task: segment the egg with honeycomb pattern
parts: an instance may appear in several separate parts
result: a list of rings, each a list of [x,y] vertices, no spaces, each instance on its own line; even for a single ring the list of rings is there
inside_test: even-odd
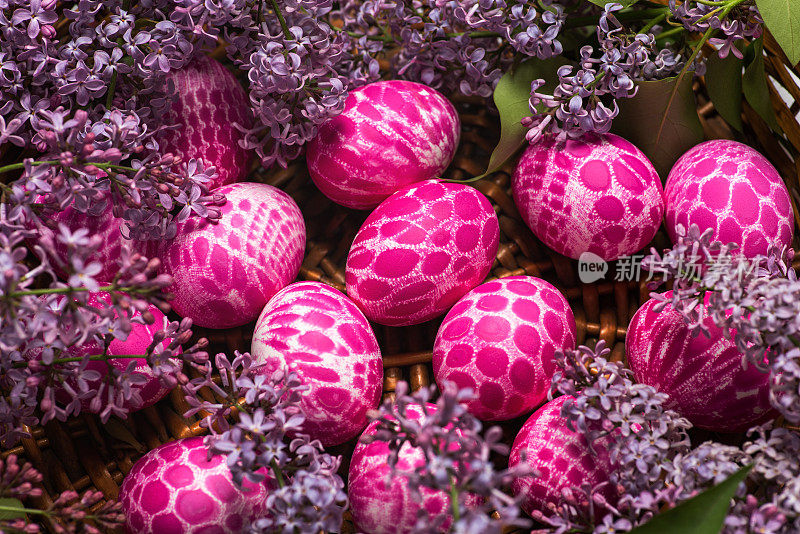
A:
[[[42,237],[46,236],[53,240],[54,247],[48,249],[64,264],[68,265],[73,256],[82,260],[85,266],[94,261],[100,265],[100,271],[92,277],[102,285],[111,283],[119,270],[123,245],[135,250],[140,250],[140,242],[129,240],[122,236],[125,225],[124,220],[113,216],[111,201],[98,215],[80,212],[70,205],[63,210],[50,214],[45,214],[44,218],[52,222],[52,227],[46,225],[37,230]],[[87,255],[85,246],[81,248],[82,254],[71,253],[69,247],[57,238],[62,233],[58,225],[63,225],[71,232],[76,232],[82,229],[87,230],[86,238],[91,239],[96,239],[99,243],[96,249]],[[52,262],[57,272],[63,276],[67,274],[61,267],[58,262]],[[42,202],[44,197],[38,197],[37,202]]]
[[[244,479],[242,487],[236,486],[223,456],[217,455],[208,460],[208,449],[203,442],[203,437],[191,437],[167,443],[151,450],[138,460],[125,478],[120,489],[119,499],[126,517],[126,530],[131,534],[239,534],[256,519],[267,515],[266,500],[269,490],[270,478],[257,484]]]
[[[579,139],[563,141],[547,138],[528,146],[520,158],[513,176],[512,189],[514,200],[524,221],[544,244],[559,253],[577,260],[583,253],[590,252],[610,261],[636,253],[651,241],[661,224],[664,211],[663,191],[659,177],[653,165],[639,149],[621,137],[611,134],[598,135],[589,134]]]
[[[210,328],[228,328],[243,325],[256,319],[270,298],[297,277],[305,248],[305,226],[302,215],[294,200],[281,190],[266,184],[242,182],[221,187],[213,191],[225,195],[227,202],[220,207],[222,215],[219,221],[213,223],[196,216],[178,224],[175,238],[159,244],[159,255],[165,272],[173,277],[173,283],[168,289],[174,296],[171,304],[174,310],[183,317],[191,318],[197,325]]]
[[[272,298],[262,312],[256,324],[251,351],[258,373],[270,376],[275,372],[286,368],[297,373],[302,383],[309,388],[302,393],[301,405],[306,416],[301,431],[327,446],[340,444],[356,436],[367,424],[367,411],[377,409],[382,392],[383,368],[380,350],[370,324],[354,303],[338,290],[319,282],[297,282],[286,287]]]
[[[659,300],[650,299],[633,315],[626,338],[626,348],[628,363],[637,381],[654,387],[669,396],[667,407],[675,410],[698,427],[718,431],[741,432],[776,416],[770,402],[769,373],[759,371],[754,365],[743,366],[742,353],[709,316],[702,322],[709,332],[709,338],[702,334],[693,336],[680,314],[669,304],[659,312],[654,311]],[[666,292],[665,297],[671,297],[671,292]]]
[[[182,69],[168,73],[166,79],[175,85],[175,96],[164,120],[165,124],[178,126],[163,131],[159,137],[160,153],[173,153],[185,162],[191,159],[201,160],[207,167],[213,165],[217,171],[216,179],[206,185],[210,189],[245,179],[250,169],[253,152],[240,146],[246,136],[235,124],[247,130],[252,126],[252,114],[246,92],[231,72],[219,62],[207,56],[198,56]]]
[[[511,484],[514,494],[523,496],[522,507],[528,514],[541,513],[548,517],[552,513],[549,507],[560,504],[563,490],[588,483],[595,486],[607,483],[613,469],[608,452],[608,438],[600,438],[593,443],[594,453],[590,450],[583,434],[567,428],[566,420],[560,413],[564,403],[573,398],[566,396],[561,396],[549,402],[534,412],[521,428],[513,443],[509,458],[509,466],[516,466],[523,460],[540,475],[519,477]],[[604,498],[613,505],[617,498],[615,491],[607,484],[600,491]]]
[[[451,523],[449,495],[443,491],[437,491],[424,487],[420,488],[421,502],[417,501],[411,493],[407,478],[400,474],[387,481],[392,469],[388,466],[389,447],[386,442],[376,441],[364,443],[359,440],[353,453],[349,468],[348,483],[348,496],[352,515],[357,531],[373,534],[408,534],[413,531],[420,511],[432,519],[443,515],[447,517],[438,531],[446,533]],[[425,465],[426,457],[421,449],[413,447],[405,442],[399,451],[397,467],[399,471],[410,471]],[[424,416],[420,405],[408,405],[406,416],[418,421]],[[466,495],[464,505],[475,506],[480,502],[479,497],[472,495]],[[362,436],[370,436],[376,433],[378,422],[374,421],[365,430]],[[436,405],[427,404],[430,413],[436,411]]]
[[[372,83],[351,91],[346,99],[344,111],[320,126],[318,134],[307,146],[307,163],[312,180],[327,197],[343,206],[359,209],[371,209],[400,188],[415,182],[439,177],[453,159],[460,138],[460,119],[453,105],[441,94],[430,87],[418,83],[399,80],[391,80]]]
[[[701,231],[711,228],[713,239],[726,243],[736,243],[747,258],[766,254],[770,246],[785,247],[791,244],[794,226],[794,216],[787,187],[774,166],[762,155],[752,148],[736,141],[718,139],[702,143],[687,151],[673,166],[665,187],[666,211],[666,227],[672,240],[676,241],[678,224],[688,229],[691,224],[697,224]]]
[[[346,262],[346,291],[370,320],[389,326],[406,326],[420,323],[442,315],[464,294],[484,280],[490,270],[498,249],[500,224],[488,199],[474,188],[467,185],[429,180],[402,189],[381,203],[367,218],[355,237]]]
[[[433,367],[436,380],[440,386],[446,381],[453,381],[461,388],[471,388],[476,394],[475,398],[466,402],[469,412],[483,420],[507,420],[531,411],[545,400],[555,371],[554,355],[556,351],[574,348],[576,340],[576,327],[573,314],[564,296],[548,282],[531,276],[514,276],[483,283],[465,295],[447,314],[436,336],[433,354]]]

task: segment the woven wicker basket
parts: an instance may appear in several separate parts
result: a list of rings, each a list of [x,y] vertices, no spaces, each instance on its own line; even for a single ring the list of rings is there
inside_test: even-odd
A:
[[[85,414],[65,423],[53,422],[29,430],[33,437],[2,453],[2,458],[13,453],[30,462],[43,473],[43,495],[30,504],[44,509],[61,490],[101,490],[107,499],[117,499],[121,483],[141,454],[168,441],[204,434],[196,419],[186,419],[181,415],[189,408],[177,389],[156,405],[134,414],[124,421],[113,419],[104,426],[97,417]],[[489,278],[526,274],[544,278],[558,287],[567,298],[576,318],[578,344],[594,345],[600,338],[606,341],[615,360],[623,360],[626,331],[630,318],[649,294],[644,282],[603,281],[582,285],[577,278],[577,263],[553,252],[537,240],[521,220],[510,194],[510,177],[514,167],[510,165],[474,185],[490,199],[499,218],[501,234],[499,250]],[[250,180],[268,183],[286,190],[303,210],[308,232],[307,248],[299,279],[324,282],[344,292],[344,266],[349,247],[367,213],[349,210],[330,202],[311,184],[303,159],[284,169],[255,171]],[[796,221],[799,225],[800,173],[800,85],[789,73],[800,77],[800,68],[792,67],[769,34],[766,41],[770,96],[786,138],[780,141],[753,109],[744,103],[745,142],[762,151],[780,171],[791,193]],[[392,397],[397,380],[407,380],[415,390],[431,383],[431,350],[440,319],[414,327],[396,328],[375,325],[384,360],[384,397]],[[482,173],[499,136],[499,120],[483,98],[455,98],[463,123],[462,141],[454,161],[445,177],[462,180]],[[195,330],[211,342],[210,353],[249,351],[254,324],[232,330]],[[706,95],[702,80],[694,83],[700,117],[707,138],[736,138],[734,133],[717,113]],[[347,464],[354,445],[354,441],[330,451],[344,456],[342,474],[346,477]],[[503,424],[509,443],[526,417]],[[661,230],[652,243],[657,248],[669,247],[667,235]],[[353,531],[351,525],[345,524],[345,532]],[[787,93],[794,102],[785,103]]]

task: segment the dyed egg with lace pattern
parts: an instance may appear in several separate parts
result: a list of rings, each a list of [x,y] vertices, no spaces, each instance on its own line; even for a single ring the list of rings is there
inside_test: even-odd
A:
[[[467,185],[429,180],[402,189],[381,203],[367,218],[355,237],[346,262],[346,291],[370,320],[389,326],[405,326],[421,323],[441,315],[466,293],[484,280],[490,270],[498,249],[499,239],[499,225],[497,217],[488,199],[476,189]]]
[[[631,321],[626,338],[627,359],[637,381],[654,387],[669,396],[667,407],[673,409],[699,427],[716,431],[733,432],[743,431],[776,416],[769,400],[769,374],[758,370],[753,365],[743,366],[742,355],[730,338],[708,316],[702,323],[709,331],[710,337],[701,335],[693,336],[678,311],[668,304],[660,313],[653,310],[659,301],[651,298],[636,312]]]
[[[117,392],[120,399],[116,404],[124,407],[131,411],[136,411],[151,406],[163,398],[170,390],[153,371],[145,358],[112,358],[116,355],[127,355],[146,354],[156,332],[165,329],[167,322],[166,316],[156,307],[151,305],[148,310],[156,320],[151,324],[132,323],[130,331],[125,340],[115,339],[109,345],[107,354],[111,357],[110,364],[119,372],[125,371],[133,359],[137,363],[133,371],[142,382],[130,383],[131,395],[129,399],[122,398],[122,391]],[[100,393],[93,397],[89,397],[82,402],[82,408],[92,413],[102,413],[108,404],[106,389],[101,388],[103,378],[109,373],[107,362],[92,361],[87,364],[86,369],[98,372],[102,378],[94,381],[88,381],[89,390]],[[102,354],[102,346],[91,341],[80,348],[81,354]],[[181,368],[181,359],[171,359],[177,369]],[[158,349],[165,348],[172,339],[168,339],[161,343]],[[90,305],[94,301],[98,300],[90,297]],[[136,312],[133,317],[139,317],[140,313]]]
[[[266,516],[269,478],[257,484],[244,479],[241,487],[235,485],[224,457],[217,455],[208,460],[208,449],[203,442],[203,437],[191,437],[170,442],[148,452],[136,462],[124,480],[120,489],[119,499],[126,517],[126,530],[131,534],[241,534],[255,519]]]
[[[596,440],[593,445],[596,454],[592,453],[583,434],[567,428],[567,422],[560,412],[564,403],[573,398],[566,396],[561,396],[549,402],[534,412],[521,428],[513,443],[509,458],[509,465],[513,467],[524,461],[540,475],[520,477],[513,481],[512,490],[515,495],[523,495],[521,506],[525,512],[532,515],[537,511],[549,517],[552,513],[549,507],[561,503],[563,490],[588,483],[594,486],[607,482],[613,470],[607,447],[607,437]],[[600,492],[605,499],[613,505],[618,497],[610,486],[606,485]]]
[[[281,190],[266,184],[244,182],[224,186],[213,191],[225,195],[228,201],[220,208],[223,217],[213,224],[196,216],[178,224],[176,237],[159,245],[159,254],[165,272],[173,277],[173,283],[168,290],[174,297],[171,303],[174,310],[182,316],[191,318],[196,325],[209,328],[229,328],[243,325],[256,319],[268,300],[276,293],[295,279],[299,271],[305,247],[305,226],[302,215],[294,200]]]
[[[770,246],[787,247],[791,244],[794,226],[794,217],[788,189],[775,167],[762,155],[752,148],[736,141],[718,139],[702,143],[687,151],[674,165],[665,186],[666,214],[666,226],[672,241],[676,241],[678,224],[688,229],[691,224],[697,224],[700,230],[713,229],[713,239],[726,243],[737,243],[747,258],[766,254]]]
[[[382,392],[383,368],[380,349],[370,324],[355,304],[341,292],[325,284],[316,282],[299,282],[287,286],[271,299],[258,319],[253,337],[251,352],[259,373],[269,376],[286,368],[297,373],[303,384],[309,388],[303,392],[301,404],[306,417],[301,430],[326,446],[338,445],[356,436],[367,424],[367,411],[378,408]]]
[[[465,295],[447,314],[436,336],[433,354],[433,368],[436,380],[440,386],[446,381],[453,381],[461,388],[470,387],[475,393],[475,398],[465,403],[472,414],[483,420],[507,420],[531,411],[545,400],[555,371],[554,351],[574,348],[576,340],[576,327],[573,314],[564,296],[548,282],[531,276],[512,276],[483,283]]]
[[[460,137],[460,119],[454,107],[442,94],[424,84],[398,80],[376,82],[351,91],[346,99],[344,111],[321,126],[317,135],[307,146],[307,164],[312,179],[322,193],[335,202],[347,207],[359,209],[371,209],[403,186],[416,182],[439,177],[453,159]]]
[[[598,135],[589,134],[580,139],[561,142],[549,137],[529,146],[520,157],[512,181],[513,197],[523,219],[537,237],[546,245],[561,254],[577,260],[584,252],[592,252],[608,262],[635,253],[647,245],[655,235],[662,221],[664,210],[662,185],[654,166],[639,149],[621,137],[611,134]]]
[[[45,248],[53,252],[60,261],[68,265],[72,258],[81,260],[85,266],[93,262],[99,263],[100,269],[93,277],[96,281],[102,285],[112,282],[120,267],[119,261],[122,254],[122,246],[128,246],[138,250],[140,242],[132,241],[125,238],[122,233],[125,223],[122,218],[113,217],[111,201],[99,215],[92,215],[75,210],[71,205],[60,211],[45,216],[55,224],[52,228],[48,226],[39,229],[39,241],[44,236],[53,240],[54,246],[45,245]],[[86,246],[80,246],[73,250],[57,238],[61,233],[59,227],[61,223],[73,233],[85,228],[88,232],[85,238],[99,242],[97,248],[89,254],[86,253]],[[51,260],[56,271],[62,276],[66,274],[65,270]],[[82,254],[76,254],[78,248]],[[38,201],[45,197],[39,197]]]
[[[253,151],[241,147],[246,135],[233,124],[249,129],[252,125],[252,115],[247,94],[233,74],[221,63],[207,56],[198,56],[183,68],[169,73],[166,80],[175,84],[176,94],[164,120],[164,124],[177,125],[177,129],[168,129],[159,135],[160,152],[180,156],[184,162],[194,159],[202,160],[205,167],[213,165],[217,171],[217,177],[206,186],[210,189],[245,179],[250,169]]]
[[[399,474],[387,482],[391,469],[388,464],[389,447],[386,442],[376,441],[366,444],[359,440],[352,455],[349,467],[348,484],[348,494],[353,521],[357,531],[373,534],[406,534],[413,532],[420,511],[432,519],[441,516],[446,516],[444,523],[440,525],[439,532],[447,532],[451,522],[449,495],[443,491],[435,491],[426,487],[421,487],[421,502],[416,500],[409,489],[407,478]],[[426,457],[421,449],[413,447],[405,442],[399,451],[397,467],[400,471],[412,471],[426,464]],[[423,415],[420,405],[408,405],[407,416],[420,421]],[[362,436],[370,436],[376,434],[377,421],[367,426]],[[468,495],[465,500],[468,507],[480,503],[476,496]],[[428,403],[427,407],[431,413],[436,410],[436,405]]]

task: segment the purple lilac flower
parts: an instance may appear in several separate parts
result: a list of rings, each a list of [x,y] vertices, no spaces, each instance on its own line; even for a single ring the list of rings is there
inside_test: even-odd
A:
[[[118,503],[108,502],[98,507],[96,506],[103,497],[102,493],[90,490],[79,496],[75,491],[66,491],[60,494],[46,510],[36,510],[38,516],[43,515],[54,521],[50,523],[59,533],[70,533],[83,532],[87,534],[99,534],[98,526],[108,529],[119,528],[124,522],[125,518]],[[4,500],[4,506],[16,507],[19,511],[18,515],[24,516],[26,512],[32,511],[16,501],[42,496],[41,487],[42,475],[28,463],[20,464],[16,455],[10,455],[4,460],[0,460],[0,495]],[[12,532],[37,533],[42,530],[38,524],[30,523],[25,519],[9,519],[16,514],[7,512],[0,521],[0,530]]]
[[[616,100],[634,97],[638,89],[634,83],[639,80],[664,78],[675,73],[683,67],[683,61],[668,48],[660,49],[656,46],[655,36],[651,33],[628,34],[614,14],[624,8],[621,4],[610,3],[605,5],[596,30],[599,43],[597,48],[587,45],[580,49],[580,59],[577,66],[565,65],[558,69],[559,83],[552,95],[540,93],[539,89],[546,83],[544,79],[536,79],[532,84],[529,105],[532,116],[523,119],[523,125],[528,128],[527,138],[530,143],[535,143],[546,133],[552,133],[561,138],[576,138],[589,132],[604,133],[609,132],[613,119],[620,113]]]
[[[474,394],[470,389],[459,390],[452,382],[444,383],[434,411],[427,406],[436,388],[423,388],[409,396],[406,382],[398,382],[395,401],[386,401],[372,417],[378,424],[374,435],[364,436],[362,440],[387,442],[389,449],[388,463],[392,470],[390,476],[400,475],[406,478],[412,495],[421,500],[421,487],[458,495],[459,519],[451,528],[456,532],[501,532],[503,526],[527,526],[529,522],[520,515],[519,500],[502,493],[515,477],[529,475],[524,461],[518,467],[497,472],[490,458],[491,453],[508,454],[508,447],[500,442],[502,431],[497,427],[492,427],[482,434],[482,424],[467,411],[463,401]],[[410,472],[398,470],[398,454],[405,443],[421,449],[426,458],[425,467]],[[433,525],[441,525],[445,517],[432,518],[422,513],[414,532],[429,532]],[[466,506],[466,496],[482,497],[481,504]],[[415,417],[408,411],[411,406],[415,412],[424,414],[421,419]],[[498,511],[500,520],[489,515],[492,510]]]
[[[690,329],[704,334],[701,323],[706,313],[730,335],[743,355],[746,363],[771,374],[771,403],[792,423],[800,422],[800,350],[797,346],[800,335],[800,283],[790,264],[794,252],[772,249],[766,257],[751,260],[738,253],[736,245],[712,241],[711,231],[701,232],[695,224],[687,230],[681,226],[678,230],[678,238],[673,248],[661,254],[654,250],[642,263],[643,267],[674,281],[672,297],[668,298],[654,293],[650,295],[669,304],[682,314]],[[686,277],[686,270],[690,262],[694,264],[694,276]],[[708,307],[702,306],[706,294],[710,295]]]
[[[680,4],[675,0],[669,0],[669,8],[672,16],[689,31],[704,33],[711,29],[716,30],[718,36],[721,31],[722,37],[711,37],[708,42],[718,47],[718,57],[725,58],[731,52],[741,60],[744,54],[734,45],[739,41],[756,39],[761,36],[763,28],[763,20],[754,3],[738,5],[731,12],[726,12],[724,18],[720,18],[722,7],[699,2],[695,0],[683,0]]]
[[[245,479],[258,483],[268,476],[278,487],[268,498],[269,515],[253,522],[250,533],[280,532],[299,532],[308,533],[338,531],[347,505],[344,483],[337,473],[341,458],[325,453],[320,443],[299,432],[305,418],[300,405],[301,393],[306,390],[295,372],[279,371],[269,377],[256,373],[250,354],[237,352],[232,361],[222,354],[217,355],[216,364],[222,379],[218,385],[213,379],[214,371],[210,365],[206,365],[205,376],[185,382],[183,386],[190,408],[186,417],[202,412],[206,414],[202,424],[212,432],[206,439],[210,455],[224,455],[235,482],[240,485]],[[200,390],[209,387],[222,401],[209,401],[200,395]]]

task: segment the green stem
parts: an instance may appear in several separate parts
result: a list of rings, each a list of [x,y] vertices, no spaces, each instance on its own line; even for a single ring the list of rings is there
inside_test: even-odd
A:
[[[671,37],[674,35],[680,34],[685,32],[684,26],[678,26],[665,31],[656,36],[656,40],[659,40]]]
[[[31,296],[55,294],[70,294],[76,292],[86,292],[90,289],[83,287],[79,287],[75,288],[71,287],[65,288],[45,288],[28,290],[9,293],[3,296],[12,298],[24,296]],[[103,286],[97,289],[97,292],[133,292],[140,288],[134,286],[128,287],[118,287],[114,285],[107,286]]]
[[[458,489],[455,483],[455,478],[451,473],[450,478],[450,501],[451,509],[453,517],[453,525],[460,519],[460,512],[459,503],[458,499],[459,495]]]
[[[92,355],[88,357],[88,361],[104,361],[118,359],[129,359],[146,358],[147,354],[138,354],[112,355],[112,356],[100,354],[101,355]],[[69,358],[64,358],[54,359],[50,365],[83,361],[85,357],[71,357]],[[28,366],[28,362],[14,362],[14,368],[23,368]]]
[[[284,35],[286,39],[291,39],[291,34],[289,28],[276,0],[270,0],[272,6],[277,16],[283,31]]]
[[[473,31],[475,32],[470,32],[452,33],[446,34],[446,37],[449,38],[459,37],[465,34],[472,38],[500,37],[502,37],[502,34],[492,31]]]
[[[111,83],[108,92],[106,100],[106,108],[110,110],[112,107],[117,81],[118,72],[115,70],[112,75]]]
[[[654,18],[643,27],[638,33],[644,34],[648,33],[653,27],[663,21],[667,18],[668,14],[666,12]]]
[[[614,14],[614,17],[621,22],[637,21],[644,20],[649,20],[660,15],[669,13],[669,8],[663,7],[661,8],[653,8],[640,10],[622,11]],[[564,29],[576,28],[590,26],[596,26],[598,20],[596,15],[580,17],[568,17],[564,25]]]
[[[25,161],[17,163],[7,165],[0,168],[0,174],[16,170],[24,169],[25,165]],[[60,162],[57,160],[44,160],[42,161],[35,161],[31,162],[31,165],[36,166],[48,164],[57,164]]]
[[[0,505],[0,512],[11,512],[16,513],[23,514],[44,515],[49,516],[51,515],[49,511],[22,507],[16,507],[12,506]]]
[[[273,458],[270,463],[271,468],[273,472],[278,483],[279,487],[283,488],[286,484],[282,473],[278,465],[276,460]]]

